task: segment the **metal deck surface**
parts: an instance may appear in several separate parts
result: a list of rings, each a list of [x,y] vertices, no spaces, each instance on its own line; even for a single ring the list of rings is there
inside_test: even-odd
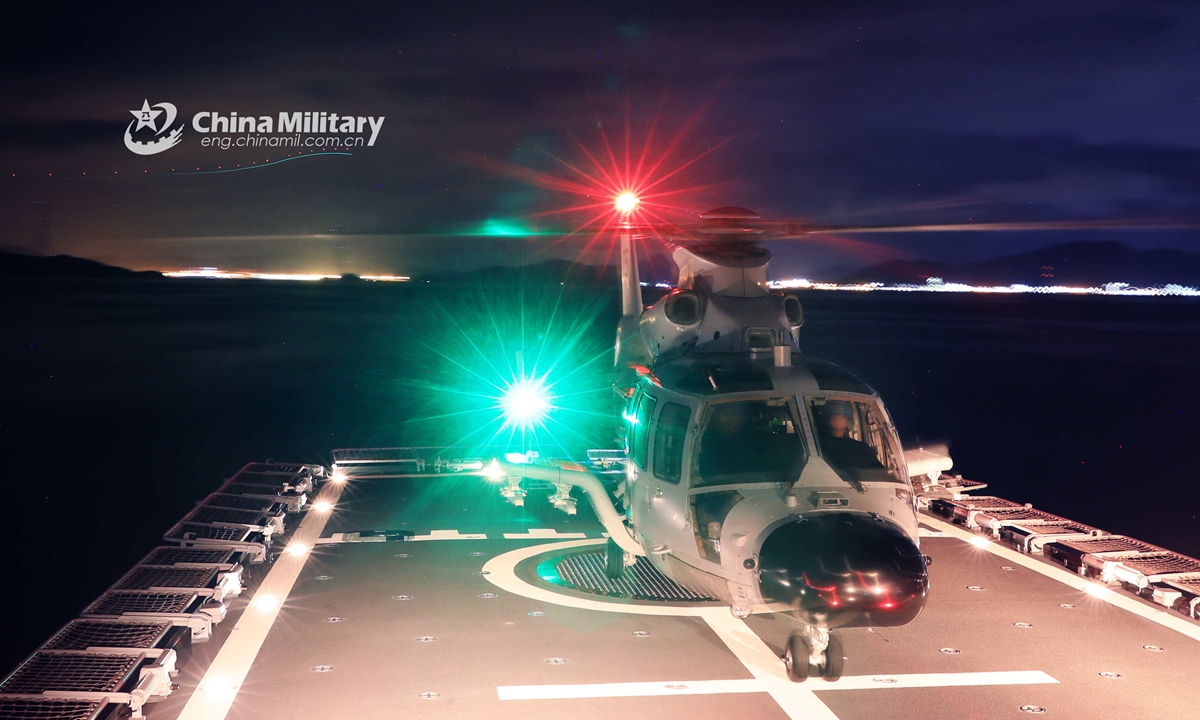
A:
[[[1099,598],[1082,590],[1089,582],[1045,561],[998,546],[975,547],[967,531],[927,516],[922,547],[932,557],[930,602],[918,620],[903,628],[843,631],[847,675],[834,684],[816,678],[799,685],[787,681],[778,655],[793,625],[785,616],[753,616],[743,622],[713,603],[647,604],[556,590],[532,573],[541,557],[603,543],[600,526],[588,516],[585,502],[573,519],[553,509],[533,490],[523,509],[510,506],[479,476],[350,480],[343,486],[327,483],[318,498],[337,502],[328,515],[313,511],[275,547],[301,542],[314,548],[306,554],[281,553],[275,564],[256,566],[248,591],[228,602],[229,614],[208,643],[195,645],[176,680],[180,689],[146,709],[154,720],[301,718],[663,718],[1017,718],[1037,714],[1058,718],[1188,717],[1200,706],[1200,625],[1127,594],[1112,592]],[[404,541],[334,542],[368,530],[410,531],[416,536]],[[283,603],[254,600],[267,594]]]

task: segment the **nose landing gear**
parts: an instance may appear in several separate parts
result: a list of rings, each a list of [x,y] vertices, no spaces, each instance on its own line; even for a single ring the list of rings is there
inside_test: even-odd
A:
[[[830,682],[838,680],[842,675],[844,667],[843,647],[839,637],[830,633],[827,629],[806,626],[802,632],[794,633],[788,638],[783,659],[788,678],[794,682],[804,682],[812,673]]]

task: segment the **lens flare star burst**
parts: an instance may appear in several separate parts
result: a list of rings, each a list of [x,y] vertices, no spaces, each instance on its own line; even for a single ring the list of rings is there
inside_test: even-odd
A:
[[[544,378],[518,378],[506,386],[503,393],[498,399],[498,406],[503,412],[505,426],[516,427],[522,430],[529,430],[536,426],[541,426],[552,408],[553,397],[546,387]]]
[[[549,208],[526,216],[525,221],[564,220],[567,224],[560,241],[584,240],[580,259],[591,264],[611,264],[616,256],[616,240],[621,232],[633,229],[643,258],[655,258],[647,244],[649,238],[663,239],[678,229],[677,222],[693,220],[697,214],[696,204],[725,185],[712,179],[721,177],[709,163],[700,163],[731,139],[700,144],[698,139],[690,137],[704,109],[698,109],[673,133],[665,132],[660,121],[661,110],[638,129],[632,126],[627,107],[624,128],[613,137],[600,117],[596,117],[594,139],[566,131],[573,147],[566,154],[538,148],[548,166],[541,169],[489,160],[479,161],[495,171],[552,193]]]
[[[421,355],[428,370],[422,377],[399,379],[422,396],[425,410],[406,424],[406,443],[451,445],[449,457],[494,457],[510,451],[536,451],[546,456],[569,458],[601,443],[609,443],[613,418],[609,372],[613,348],[604,319],[612,298],[597,290],[585,271],[583,279],[553,277],[514,270],[509,280],[482,282],[475,292],[455,294],[464,300],[440,306],[424,320],[437,328],[426,333],[439,341],[409,348]]]
[[[637,209],[640,202],[638,197],[634,192],[626,191],[619,194],[616,198],[614,204],[617,211],[623,215],[628,215]]]

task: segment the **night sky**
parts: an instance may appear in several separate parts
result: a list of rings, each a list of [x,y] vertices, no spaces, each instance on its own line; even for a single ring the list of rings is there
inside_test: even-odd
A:
[[[1200,216],[1200,7],[1194,3],[786,3],[776,8],[739,3],[645,2],[456,5],[451,3],[252,7],[235,4],[145,3],[66,10],[43,2],[8,11],[3,29],[0,122],[0,246],[80,255],[135,268],[210,266],[294,271],[419,272],[577,253],[578,245],[461,236],[485,226],[572,227],[587,214],[543,215],[581,200],[516,178],[518,168],[570,177],[564,163],[581,164],[608,139],[620,157],[626,140],[670,168],[692,163],[665,183],[677,213],[736,203],[768,215],[832,223],[934,223]],[[142,101],[176,104],[182,124],[201,111],[271,116],[300,110],[386,118],[375,145],[246,171],[182,175],[282,159],[272,148],[204,148],[189,123],[178,146],[143,158],[126,149],[122,136]],[[903,255],[963,263],[1069,240],[1118,239],[1139,247],[1198,248],[1195,231],[1088,231],[1074,232],[862,236],[874,246],[795,244],[777,250],[776,275],[803,274]],[[35,200],[49,203],[49,238],[37,228]]]

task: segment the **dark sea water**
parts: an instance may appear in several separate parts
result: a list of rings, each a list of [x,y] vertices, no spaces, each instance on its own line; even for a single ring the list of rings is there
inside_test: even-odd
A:
[[[112,583],[199,499],[247,461],[266,458],[328,464],[333,447],[387,446],[435,442],[449,434],[468,444],[490,434],[488,384],[516,363],[554,365],[563,410],[555,438],[569,449],[609,444],[611,407],[606,370],[618,307],[615,288],[590,284],[573,287],[531,280],[523,289],[503,285],[7,280],[0,282],[0,459],[3,463],[6,590],[0,608],[11,619],[0,647],[0,670],[6,670]],[[1195,556],[1200,554],[1200,471],[1200,302],[1185,299],[808,292],[802,349],[852,368],[881,392],[905,442],[949,442],[958,473],[988,482],[997,494]]]

